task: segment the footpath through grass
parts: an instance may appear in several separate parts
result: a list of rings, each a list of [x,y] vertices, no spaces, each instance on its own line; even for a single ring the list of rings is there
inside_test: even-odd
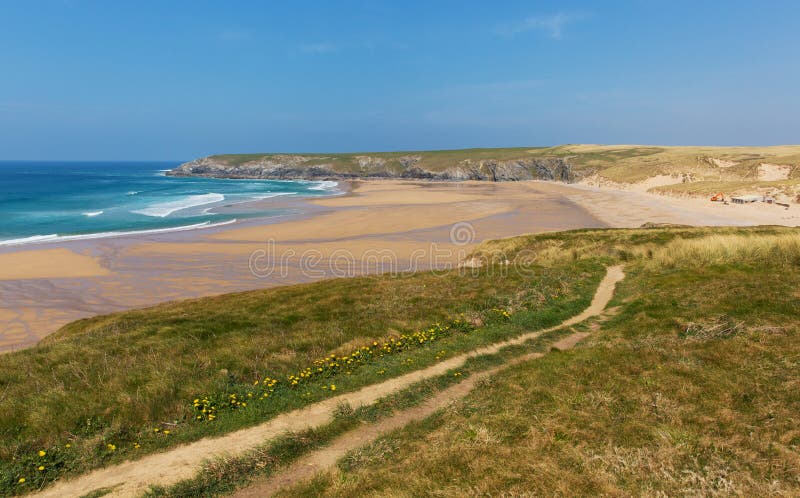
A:
[[[517,365],[490,379],[455,407],[384,437],[340,462],[339,469],[284,492],[282,496],[427,496],[562,495],[578,496],[605,495],[793,496],[800,493],[800,235],[799,231],[767,228],[737,230],[641,230],[608,232],[605,245],[601,237],[580,238],[572,234],[553,244],[535,236],[521,246],[550,245],[550,257],[579,258],[571,249],[590,246],[616,252],[630,262],[614,303],[621,310],[577,349]],[[627,239],[624,254],[613,246]]]
[[[171,498],[194,496],[223,496],[247,486],[257,479],[271,476],[301,457],[328,444],[334,439],[364,423],[374,423],[421,404],[436,394],[476,373],[498,366],[511,359],[531,352],[546,352],[549,344],[568,333],[571,329],[562,329],[546,333],[521,345],[509,346],[497,353],[470,358],[463,366],[440,376],[417,383],[404,390],[382,398],[373,404],[354,409],[348,405],[340,405],[333,422],[324,426],[312,428],[298,433],[289,433],[237,457],[224,457],[209,460],[196,476],[168,487],[155,486],[148,492],[148,497]]]
[[[734,268],[750,279],[749,294],[730,294],[731,299],[746,295],[765,310],[797,310],[797,296],[787,287],[782,293],[772,293],[796,276],[800,252],[797,231],[768,227],[753,229],[669,229],[580,231],[519,237],[485,244],[476,254],[488,263],[477,272],[368,277],[331,281],[175,303],[75,322],[35,348],[0,357],[0,494],[16,494],[41,488],[60,478],[202,438],[254,425],[282,412],[420,368],[478,346],[556,324],[586,307],[609,262],[628,261],[641,288],[628,294],[632,303],[651,292],[663,315],[673,317],[667,303],[688,297],[719,307],[716,314],[724,314],[732,302],[718,300],[714,285],[727,289],[738,280],[725,278]],[[682,270],[680,296],[664,294],[662,277]],[[709,282],[701,293],[690,284],[705,270]],[[675,325],[666,318],[649,325],[674,331]],[[353,362],[355,352],[370,349],[368,358]],[[325,372],[309,376],[299,374],[321,366]],[[637,316],[629,327],[650,323]],[[617,341],[629,340],[623,333]],[[770,301],[757,300],[767,294]]]
[[[282,412],[420,368],[475,347],[555,324],[585,309],[605,269],[598,261],[585,261],[578,265],[545,267],[526,265],[517,269],[494,265],[476,271],[354,278],[188,301],[79,321],[69,325],[37,348],[0,356],[0,391],[6,396],[0,410],[0,494],[11,494],[39,489],[58,479],[183,443],[257,424]]]

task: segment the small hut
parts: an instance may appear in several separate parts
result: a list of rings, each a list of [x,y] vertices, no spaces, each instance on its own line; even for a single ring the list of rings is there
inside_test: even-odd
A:
[[[744,204],[757,202],[762,200],[762,196],[756,195],[746,195],[742,196],[736,196],[731,198],[731,202],[735,204]]]

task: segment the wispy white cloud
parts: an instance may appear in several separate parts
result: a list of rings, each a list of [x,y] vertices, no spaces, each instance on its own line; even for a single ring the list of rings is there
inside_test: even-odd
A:
[[[330,53],[338,51],[340,47],[334,43],[326,42],[316,42],[314,43],[301,44],[298,48],[301,52],[315,54],[321,54]]]
[[[520,21],[502,26],[496,31],[503,36],[511,36],[530,31],[538,31],[553,39],[558,40],[563,38],[564,34],[564,30],[566,26],[585,17],[584,13],[561,12],[549,15],[531,16]]]

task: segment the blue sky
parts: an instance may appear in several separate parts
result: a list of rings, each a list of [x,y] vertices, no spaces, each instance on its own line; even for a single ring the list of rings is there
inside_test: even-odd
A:
[[[793,1],[720,1],[642,0],[598,2],[534,1],[487,2],[483,1],[176,1],[0,0],[0,159],[187,159],[215,153],[282,151],[363,151],[601,143],[753,145],[800,143],[800,4]]]

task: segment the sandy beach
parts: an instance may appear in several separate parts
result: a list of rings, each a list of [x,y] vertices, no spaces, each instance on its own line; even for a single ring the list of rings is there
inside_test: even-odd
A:
[[[0,352],[31,346],[71,321],[84,317],[150,305],[164,301],[373,272],[453,267],[480,241],[528,233],[594,227],[637,227],[647,222],[695,225],[800,225],[796,210],[764,205],[737,206],[714,204],[704,200],[664,197],[640,191],[542,182],[474,182],[452,183],[392,181],[355,181],[346,186],[346,195],[314,200],[268,200],[289,203],[297,215],[239,223],[216,229],[22,246],[0,250]]]

